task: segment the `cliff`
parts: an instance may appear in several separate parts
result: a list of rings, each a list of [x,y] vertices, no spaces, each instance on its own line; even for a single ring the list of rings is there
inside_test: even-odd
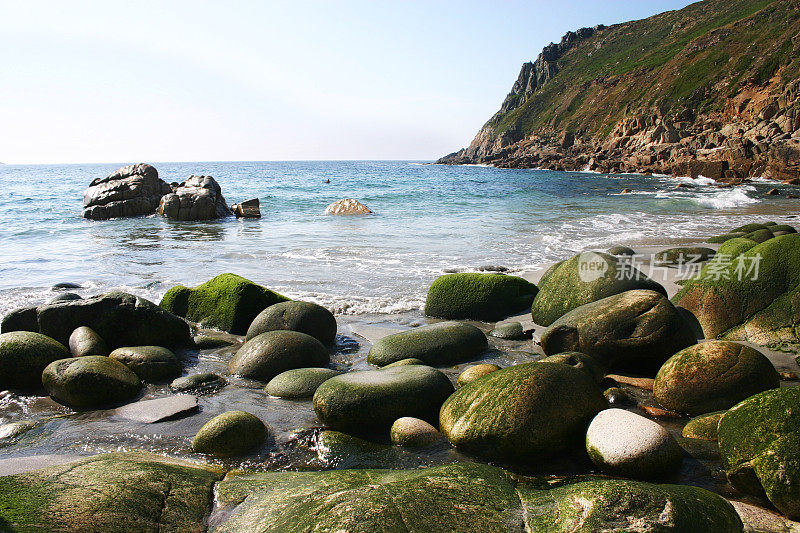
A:
[[[534,62],[525,63],[499,111],[484,125],[468,147],[438,160],[445,164],[487,163],[502,167],[613,172],[633,171],[710,177],[733,182],[753,175],[788,180],[800,180],[800,3],[796,0],[706,0],[677,11],[666,12],[646,19],[604,27],[585,28],[566,34],[559,43],[547,45]]]

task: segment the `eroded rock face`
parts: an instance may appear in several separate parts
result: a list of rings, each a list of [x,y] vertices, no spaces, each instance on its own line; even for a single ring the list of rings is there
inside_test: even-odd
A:
[[[151,165],[141,163],[123,167],[104,178],[98,178],[92,181],[89,187],[84,191],[83,200],[84,209],[83,214],[84,218],[99,220],[113,218],[149,215],[154,214],[163,196],[171,191],[169,184],[159,178],[157,170]]]
[[[182,220],[207,220],[221,218],[234,214],[228,207],[222,194],[221,188],[214,178],[210,176],[196,176],[192,175],[177,187],[173,188],[171,192],[162,197],[158,206],[158,214],[171,219]]]
[[[359,215],[372,214],[373,212],[366,206],[357,200],[356,199],[345,199],[339,200],[327,206],[323,214],[330,215]]]

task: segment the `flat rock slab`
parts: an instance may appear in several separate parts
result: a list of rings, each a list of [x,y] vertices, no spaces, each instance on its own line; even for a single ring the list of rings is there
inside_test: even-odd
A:
[[[350,327],[352,333],[373,343],[387,336],[405,331],[404,329],[392,328],[367,324],[351,324]]]
[[[14,475],[39,469],[68,463],[83,458],[83,456],[73,455],[39,455],[35,456],[19,457],[0,460],[0,476]]]
[[[629,385],[636,388],[652,391],[654,380],[650,378],[634,377],[615,374],[608,374],[606,377],[619,383]]]
[[[198,402],[196,397],[188,394],[179,394],[168,397],[141,401],[129,404],[118,408],[112,411],[112,415],[135,421],[146,423],[154,423],[194,412],[198,409]]]

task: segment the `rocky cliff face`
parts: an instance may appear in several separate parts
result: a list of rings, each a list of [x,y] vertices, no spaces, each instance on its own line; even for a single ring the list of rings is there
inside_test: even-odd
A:
[[[795,0],[706,0],[680,10],[610,27],[586,28],[566,34],[560,43],[547,46],[533,63],[526,63],[500,110],[484,125],[469,147],[442,158],[439,163],[488,163],[502,167],[525,168],[537,167],[558,170],[634,171],[710,177],[731,183],[753,175],[800,181],[800,3]]]

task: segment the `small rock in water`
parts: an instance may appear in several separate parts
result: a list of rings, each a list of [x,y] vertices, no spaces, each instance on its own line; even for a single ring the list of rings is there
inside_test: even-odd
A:
[[[260,202],[258,198],[247,200],[231,206],[231,209],[237,218],[261,218],[260,206]]]
[[[219,333],[214,334],[204,333],[193,336],[194,346],[200,349],[207,349],[216,348],[233,345],[237,342],[235,338],[229,334]]]
[[[180,360],[168,349],[158,346],[137,346],[119,348],[110,353],[109,357],[124,364],[139,376],[142,380],[150,382],[158,382],[173,379],[181,373],[182,367]]]
[[[463,361],[473,360],[487,348],[488,342],[484,333],[474,326],[460,322],[442,322],[387,336],[374,343],[368,354],[368,362],[377,366],[383,366],[410,357],[418,358],[433,366],[447,365]]]
[[[769,195],[773,196],[781,194],[779,193],[781,192],[777,189],[775,188],[768,190],[766,194]]]
[[[358,215],[371,214],[374,212],[356,199],[345,199],[339,200],[327,206],[323,214],[328,215]]]
[[[317,339],[307,334],[294,331],[282,330],[276,330],[259,334],[245,343],[236,353],[229,363],[228,367],[230,374],[266,382],[283,372],[296,368],[319,367],[326,365],[330,362],[330,356],[324,345]]]
[[[509,340],[522,340],[527,339],[521,322],[511,322],[498,325],[488,333],[489,336]]]
[[[295,300],[277,303],[268,307],[256,316],[248,328],[245,339],[248,341],[258,335],[269,331],[282,330],[296,331],[310,335],[326,345],[330,345],[334,343],[337,331],[337,323],[333,314],[327,309],[315,303]]]
[[[125,405],[114,410],[113,414],[126,419],[146,423],[154,423],[170,419],[174,419],[180,415],[186,415],[197,411],[198,407],[197,397],[185,394],[177,394],[169,397],[140,401]]]
[[[481,265],[477,270],[484,272],[507,272],[509,269],[506,267],[498,265]]]
[[[463,386],[473,381],[490,373],[497,371],[502,368],[495,364],[479,364],[477,365],[471,366],[466,369],[458,376],[457,383],[459,386]]]
[[[396,420],[392,425],[390,431],[390,437],[393,444],[406,447],[422,447],[433,443],[441,439],[442,435],[434,426],[423,420],[412,417],[403,417]]]
[[[260,419],[254,415],[243,411],[228,411],[213,418],[200,429],[192,441],[192,449],[196,452],[222,457],[230,457],[242,455],[263,443],[268,435],[268,429]]]
[[[384,366],[383,369],[390,368],[401,366],[414,365],[426,365],[425,361],[415,358],[406,358]]]
[[[663,419],[670,419],[681,418],[680,413],[675,412],[652,406],[644,405],[639,405],[638,407],[650,416],[654,418]]]
[[[590,423],[586,436],[586,448],[593,463],[604,472],[615,475],[638,478],[653,478],[668,474],[677,470],[682,460],[681,448],[667,430],[654,421],[622,409],[607,409],[599,413]]]
[[[225,379],[218,375],[213,373],[200,373],[177,378],[171,382],[170,387],[173,391],[186,392],[193,392],[202,393],[215,391],[225,386],[227,383]]]
[[[341,374],[341,372],[326,368],[302,368],[289,370],[278,375],[270,380],[266,385],[265,390],[269,395],[281,398],[295,400],[311,398],[319,386],[326,381],[331,378]]]
[[[62,282],[56,284],[51,287],[51,290],[56,291],[66,290],[79,289],[84,288],[79,284],[74,283],[70,282]]]
[[[635,405],[635,400],[631,397],[627,391],[619,387],[610,387],[603,392],[610,406],[626,406]]]
[[[682,436],[686,438],[698,439],[712,441],[717,441],[717,429],[721,418],[728,411],[718,411],[693,418],[685,425],[682,431]]]
[[[634,192],[630,189],[628,188],[621,190],[621,194],[628,194]]]
[[[69,301],[81,300],[83,298],[79,295],[71,292],[67,292],[65,293],[59,294],[50,299],[47,303],[56,303],[60,302]]]

